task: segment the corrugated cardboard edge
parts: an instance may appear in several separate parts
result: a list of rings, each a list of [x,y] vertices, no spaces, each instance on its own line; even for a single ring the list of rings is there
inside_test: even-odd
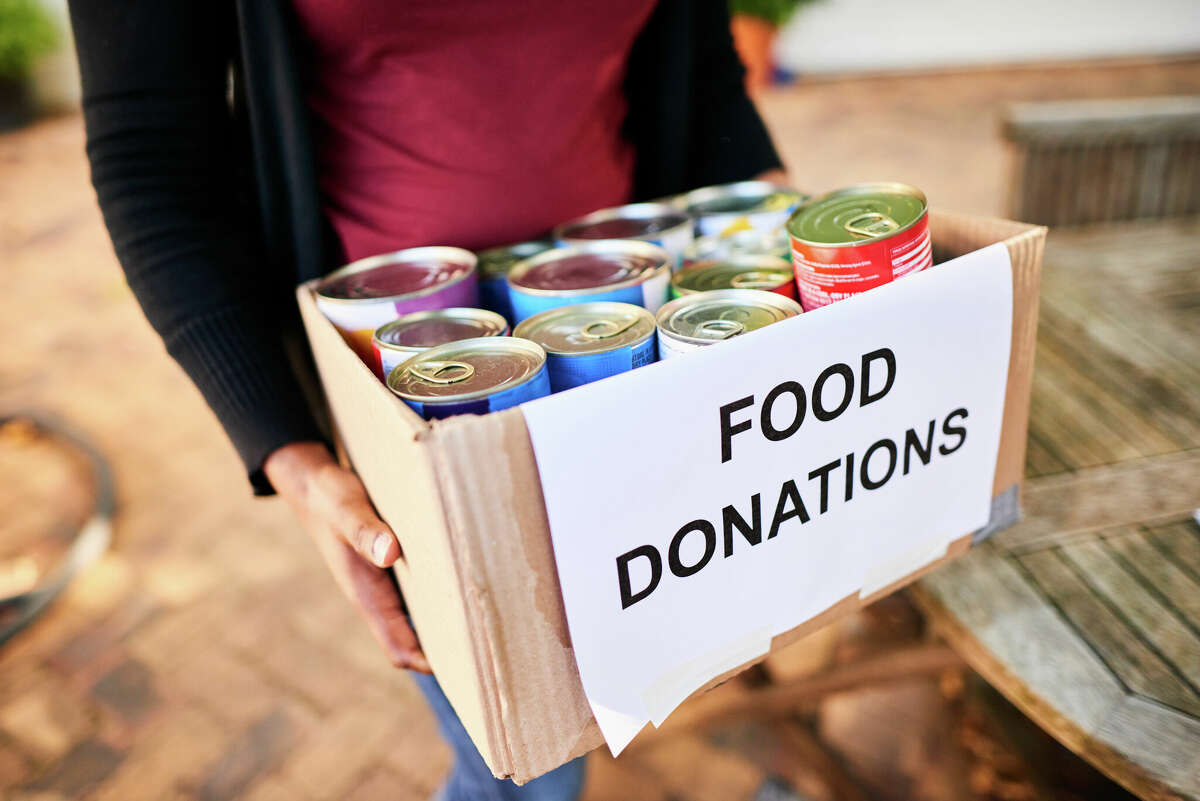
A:
[[[525,782],[604,742],[586,701],[570,645],[535,459],[523,417],[515,409],[481,418],[463,417],[434,426],[432,440],[441,490],[464,575],[472,642],[486,690],[486,720],[491,728],[485,740],[475,739],[494,774]],[[957,256],[1003,240],[1012,260],[1014,294],[1013,335],[1001,437],[993,493],[999,495],[1022,483],[1028,421],[1042,254],[1046,229],[1016,222],[935,211],[931,213],[932,238],[940,255]],[[773,639],[772,648],[785,646],[846,614],[913,581],[970,548],[971,533],[952,542],[945,556],[863,599],[848,597],[804,624]],[[753,664],[749,663],[709,683],[713,686]]]
[[[489,700],[501,695],[491,681],[497,672],[479,658],[468,611],[469,584],[460,573],[461,539],[454,536],[457,529],[449,523],[436,464],[436,450],[430,447],[431,428],[390,393],[360,360],[316,308],[310,284],[297,288],[298,304],[333,419],[347,453],[381,515],[397,535],[404,555],[394,568],[420,640],[443,689],[472,738],[484,753],[502,746],[497,721],[489,715]]]

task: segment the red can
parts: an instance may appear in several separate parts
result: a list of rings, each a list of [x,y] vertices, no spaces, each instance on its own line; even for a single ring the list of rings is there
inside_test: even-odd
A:
[[[861,184],[838,190],[800,206],[788,221],[793,262],[801,304],[807,312],[932,266],[932,249],[928,226],[928,211],[925,195],[914,187],[900,183],[878,182]]]

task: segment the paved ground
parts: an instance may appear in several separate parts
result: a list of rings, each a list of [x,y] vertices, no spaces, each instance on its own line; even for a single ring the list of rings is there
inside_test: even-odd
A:
[[[114,463],[121,507],[114,549],[32,628],[0,649],[0,796],[16,799],[344,799],[425,799],[447,768],[447,754],[410,680],[389,668],[338,596],[313,551],[279,502],[250,500],[235,457],[194,390],[165,356],[122,282],[86,180],[80,119],[67,116],[0,139],[0,257],[7,281],[0,324],[0,410],[28,407],[52,411],[88,433]],[[588,800],[649,799],[926,798],[1032,798],[1038,785],[1037,759],[1066,759],[1025,728],[1018,739],[1044,749],[1030,758],[1005,745],[1003,726],[1021,726],[968,674],[953,669],[937,677],[835,696],[791,728],[743,723],[712,732],[682,730],[648,739],[619,761],[594,754]],[[1016,98],[1176,93],[1200,91],[1200,62],[1169,65],[996,72],[819,83],[769,94],[763,104],[799,186],[816,189],[863,178],[888,177],[917,182],[939,206],[999,213],[1005,168],[995,126],[1002,102]],[[0,464],[0,584],[20,580],[14,557],[50,519],[76,514],[79,492],[43,451],[9,437]],[[920,639],[922,622],[903,601],[892,601],[817,638],[771,667],[782,675],[860,659],[890,642]],[[1076,775],[1075,763],[1052,760],[1051,774]],[[1043,460],[1040,472],[1064,468]],[[737,693],[739,682],[714,692]]]

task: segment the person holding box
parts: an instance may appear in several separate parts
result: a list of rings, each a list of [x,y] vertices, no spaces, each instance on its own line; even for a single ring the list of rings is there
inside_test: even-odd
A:
[[[70,7],[83,83],[83,105],[93,183],[119,260],[146,316],[212,408],[240,455],[256,495],[282,494],[394,666],[413,670],[455,752],[456,763],[440,797],[458,799],[572,799],[583,784],[582,759],[521,787],[493,778],[432,677],[388,568],[402,555],[394,534],[377,516],[360,481],[336,461],[303,389],[310,369],[293,297],[294,286],[354,259],[407,247],[442,244],[474,249],[540,236],[556,224],[600,208],[746,178],[785,179],[777,153],[744,87],[723,0],[628,0],[599,4],[465,0],[414,3],[304,0],[71,0]]]

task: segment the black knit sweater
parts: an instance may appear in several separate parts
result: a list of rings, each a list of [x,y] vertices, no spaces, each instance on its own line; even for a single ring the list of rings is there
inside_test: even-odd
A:
[[[83,81],[83,104],[92,179],[114,246],[131,287],[167,349],[197,385],[237,448],[257,493],[272,491],[260,469],[268,454],[286,443],[322,438],[286,354],[283,340],[297,327],[293,287],[338,265],[338,244],[321,214],[306,108],[294,51],[295,23],[287,0],[71,0],[70,7]],[[743,179],[780,165],[769,136],[743,88],[743,70],[732,47],[724,0],[662,0],[632,47],[625,88],[629,109],[624,132],[635,148],[635,196],[657,197],[704,185]]]

